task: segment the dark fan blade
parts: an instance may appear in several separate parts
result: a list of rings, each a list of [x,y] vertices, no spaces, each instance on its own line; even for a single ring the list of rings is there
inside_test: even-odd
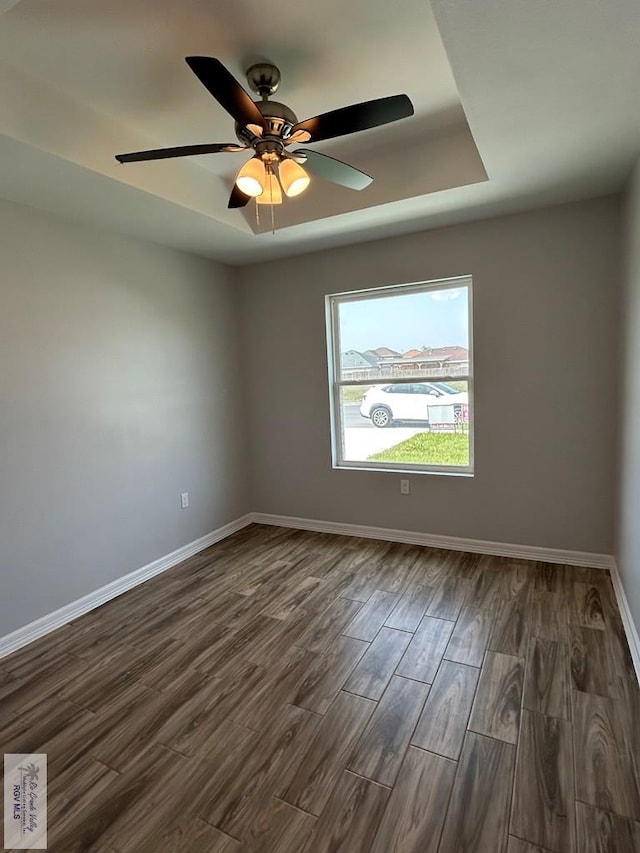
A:
[[[205,144],[166,148],[115,155],[115,159],[120,163],[124,163],[180,157],[225,152],[240,152],[245,150],[245,148],[235,143],[221,143],[219,144]]]
[[[291,153],[297,158],[297,162],[302,162],[309,172],[327,180],[354,190],[361,190],[372,184],[373,178],[367,174],[339,160],[309,149],[299,149]]]
[[[252,198],[244,193],[234,184],[234,186],[229,199],[228,206],[231,209],[244,207],[250,200]]]
[[[262,115],[253,100],[221,62],[215,58],[196,56],[186,57],[186,62],[202,83],[227,112],[243,127],[249,124],[254,124],[264,128],[264,121]]]
[[[295,125],[292,130],[292,135],[301,130],[309,131],[311,142],[319,141],[353,133],[385,124],[413,115],[414,111],[413,105],[407,95],[403,94],[374,100],[338,109],[306,120]]]

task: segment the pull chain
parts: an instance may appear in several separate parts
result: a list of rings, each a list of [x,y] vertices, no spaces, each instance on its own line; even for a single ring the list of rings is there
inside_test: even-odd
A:
[[[274,208],[273,201],[271,201],[271,218],[272,234],[275,235],[275,221]],[[271,184],[271,200],[273,197],[273,189]]]
[[[275,179],[275,175],[270,164],[267,164],[267,173],[269,184],[270,200],[271,216],[271,220],[272,234],[275,235],[275,219],[274,215],[273,192],[273,184]]]

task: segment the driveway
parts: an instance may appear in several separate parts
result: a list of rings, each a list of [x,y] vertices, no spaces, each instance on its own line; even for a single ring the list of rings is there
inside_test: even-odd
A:
[[[370,429],[363,429],[359,427],[344,426],[344,458],[348,461],[364,461],[371,455],[392,447],[412,437],[421,432],[425,432],[424,428],[406,427],[391,427],[383,429],[378,429],[374,427]]]

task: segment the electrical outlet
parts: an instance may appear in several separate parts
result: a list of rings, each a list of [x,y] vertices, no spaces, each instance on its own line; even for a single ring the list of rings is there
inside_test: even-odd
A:
[[[401,494],[406,495],[410,494],[410,490],[409,481],[408,479],[401,479],[400,482],[400,490]]]
[[[189,493],[187,492],[183,492],[185,493],[181,493],[181,508],[184,509],[189,507]]]

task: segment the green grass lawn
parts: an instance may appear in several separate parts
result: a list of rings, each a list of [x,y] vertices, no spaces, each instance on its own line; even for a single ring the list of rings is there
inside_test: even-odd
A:
[[[420,463],[429,464],[466,466],[469,464],[469,439],[468,434],[456,433],[426,433],[417,434],[411,438],[385,450],[368,457],[368,461]]]

